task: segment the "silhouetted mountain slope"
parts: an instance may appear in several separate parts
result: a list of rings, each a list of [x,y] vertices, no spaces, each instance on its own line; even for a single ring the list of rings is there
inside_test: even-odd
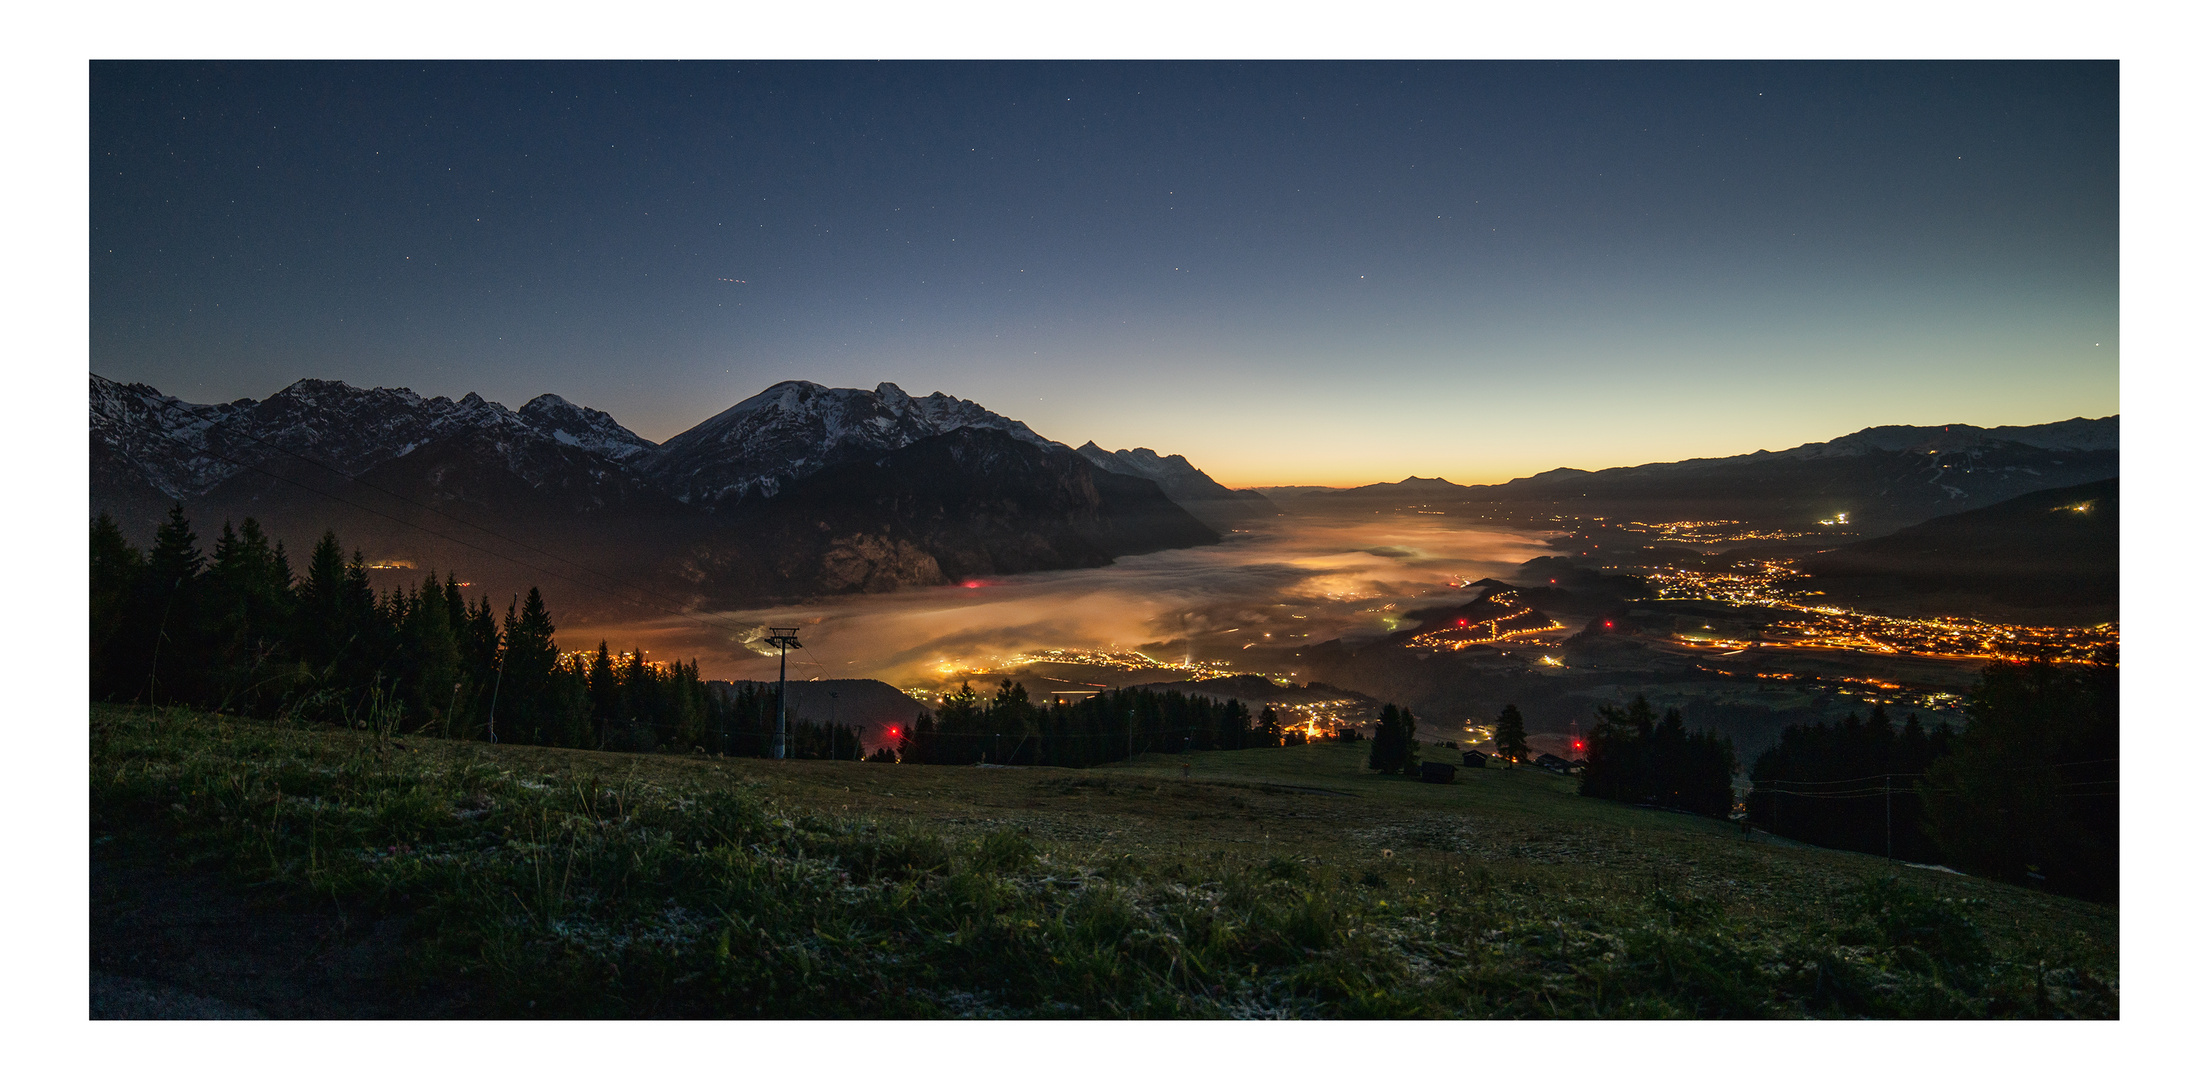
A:
[[[2037,489],[2112,477],[2118,473],[2117,417],[2022,427],[1983,429],[1968,426],[1871,428],[1824,443],[1807,444],[1789,450],[1586,472],[1560,469],[1477,491],[1470,497],[1549,506],[1575,512],[1582,506],[1642,520],[1742,520],[1757,524],[1804,524],[1846,512],[1859,532],[1874,534],[1941,515],[1986,506]]]
[[[962,428],[863,460],[832,466],[791,482],[771,499],[747,504],[710,538],[694,545],[681,557],[681,573],[710,595],[713,581],[737,584],[743,593],[871,592],[1028,571],[1105,565],[1117,556],[1217,542],[1217,536],[1147,481],[1104,472],[1063,448],[1046,449],[994,428]]]
[[[1096,466],[1109,472],[1153,480],[1168,497],[1216,530],[1278,514],[1278,508],[1260,492],[1226,488],[1178,454],[1162,456],[1146,447],[1107,452],[1091,440],[1074,451]]]
[[[1476,504],[1510,515],[1544,518],[1555,515],[1649,521],[1732,520],[1759,526],[1800,526],[1846,513],[1858,533],[1876,534],[1941,515],[1986,506],[2034,490],[2107,478],[2118,474],[2118,417],[2019,427],[1873,427],[1826,442],[1805,444],[1789,450],[1588,471],[1562,468],[1496,485],[1465,486],[1419,477],[1310,496],[1324,505],[1386,506]]]
[[[2119,574],[2119,481],[2114,478],[2081,485],[2037,491],[1978,510],[1936,518],[1895,532],[1808,557],[1798,563],[1830,597],[1868,604],[1909,600],[1938,606],[1940,596],[1963,607],[1997,605],[2006,610],[2072,609],[2091,621],[2116,618]]]

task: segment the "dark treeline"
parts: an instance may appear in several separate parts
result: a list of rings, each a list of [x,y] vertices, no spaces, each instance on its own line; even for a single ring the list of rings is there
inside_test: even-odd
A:
[[[694,745],[715,752],[736,756],[771,757],[778,706],[777,689],[773,684],[743,682],[734,684],[718,683],[708,684],[707,730]],[[858,726],[809,720],[792,713],[786,721],[788,758],[858,760],[866,758],[862,730]]]
[[[1419,746],[1415,736],[1416,718],[1409,709],[1401,709],[1393,704],[1386,704],[1381,711],[1368,753],[1368,767],[1385,775],[1397,774],[1416,777],[1420,774]]]
[[[2059,668],[2045,662],[1992,664],[1983,671],[1965,706],[1966,727],[1953,735],[1945,726],[1926,732],[1912,715],[1898,731],[1882,709],[1875,708],[1869,720],[1791,727],[1752,769],[1751,820],[1774,833],[1823,845],[1885,855],[1891,831],[1894,858],[1941,862],[1978,874],[2105,901],[2117,896],[2118,834],[2118,676],[2114,654],[2090,664]]]
[[[1926,828],[1952,863],[1967,870],[2007,880],[2044,883],[2048,888],[2094,899],[2116,900],[2118,887],[2119,677],[2113,650],[2089,665],[1997,664],[1985,669],[1966,706],[1966,725],[1947,756],[1932,762],[1920,786],[1925,798]]]
[[[1080,767],[1119,761],[1144,753],[1242,749],[1300,744],[1305,741],[1302,729],[1285,729],[1270,706],[1255,716],[1238,700],[1221,701],[1177,692],[1136,689],[1111,690],[1077,702],[1032,703],[1024,687],[1007,679],[985,700],[968,685],[945,697],[932,716],[923,711],[899,736],[899,759],[909,763],[960,765],[987,764]]]
[[[1914,787],[1929,765],[1949,752],[1952,736],[1945,724],[1928,732],[1913,713],[1897,729],[1881,704],[1874,706],[1867,721],[1852,714],[1838,724],[1793,725],[1783,731],[1779,743],[1759,757],[1750,773],[1755,786],[1748,798],[1750,822],[1775,834],[1823,846],[1887,855],[1891,837],[1893,857],[1918,862],[1939,861],[1941,851],[1923,831],[1923,806]]]
[[[1678,708],[1667,709],[1660,721],[1645,697],[1637,696],[1628,707],[1602,706],[1597,711],[1599,722],[1589,737],[1580,793],[1621,802],[1653,805],[1719,817],[1729,816],[1733,808],[1732,776],[1737,767],[1730,742],[1710,731],[1688,732]]]
[[[639,652],[614,653],[602,642],[595,657],[560,658],[554,624],[536,588],[498,614],[487,597],[470,606],[452,574],[378,595],[358,551],[348,560],[335,534],[326,533],[296,575],[282,543],[271,542],[251,517],[235,530],[226,521],[211,553],[203,553],[180,505],[144,553],[127,544],[113,520],[103,514],[91,528],[91,693],[97,699],[199,707],[250,715],[294,718],[399,733],[572,747],[631,750],[708,748],[742,754],[767,753],[776,710],[772,692],[709,693],[695,662],[647,663]],[[859,756],[857,730],[793,722],[790,741],[800,756]]]

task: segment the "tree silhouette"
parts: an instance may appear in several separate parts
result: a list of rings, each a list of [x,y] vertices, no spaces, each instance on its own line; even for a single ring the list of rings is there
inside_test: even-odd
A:
[[[1515,704],[1506,704],[1498,715],[1495,742],[1499,754],[1511,762],[1525,762],[1529,755],[1523,716]]]

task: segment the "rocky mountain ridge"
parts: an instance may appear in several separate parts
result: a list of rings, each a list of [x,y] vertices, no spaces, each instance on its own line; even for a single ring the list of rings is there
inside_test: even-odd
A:
[[[710,507],[774,495],[793,480],[835,465],[902,448],[922,439],[966,428],[997,430],[1038,447],[1060,446],[1034,433],[1025,423],[1001,416],[973,402],[938,393],[915,399],[893,383],[880,383],[874,391],[830,388],[803,381],[784,381],[671,438],[640,463],[645,472],[663,483],[681,501]]]
[[[964,576],[1102,565],[1121,555],[1216,542],[1219,536],[1146,480],[1099,469],[1082,456],[974,403],[938,394],[915,399],[887,382],[871,393],[784,382],[658,447],[601,413],[546,394],[513,411],[470,393],[457,401],[395,389],[361,390],[335,381],[301,380],[265,400],[202,406],[92,375],[92,510],[112,514],[142,543],[171,503],[182,501],[204,532],[223,520],[250,516],[302,549],[328,528],[390,566],[475,567],[470,576],[521,579],[552,574],[581,589],[630,602],[728,603],[942,583]]]
[[[1148,479],[1157,484],[1165,494],[1216,529],[1278,514],[1278,506],[1257,491],[1231,489],[1219,483],[1179,454],[1161,455],[1146,446],[1109,452],[1090,440],[1074,451],[1096,466],[1109,472]]]

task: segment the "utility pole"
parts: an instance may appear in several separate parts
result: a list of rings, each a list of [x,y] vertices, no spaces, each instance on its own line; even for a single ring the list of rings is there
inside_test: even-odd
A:
[[[787,653],[790,648],[803,648],[796,636],[799,628],[770,627],[771,636],[765,642],[779,648],[781,657],[778,690],[777,724],[772,749],[772,757],[779,761],[787,756],[786,727]]]

